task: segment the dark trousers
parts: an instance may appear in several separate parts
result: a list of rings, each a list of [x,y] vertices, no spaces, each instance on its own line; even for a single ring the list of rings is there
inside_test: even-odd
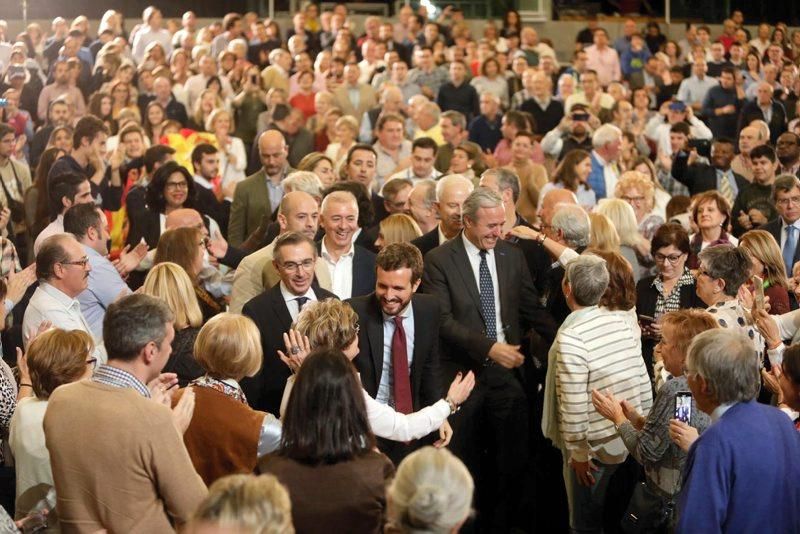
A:
[[[450,448],[467,466],[475,480],[476,494],[477,532],[506,532],[520,500],[521,490],[524,483],[528,456],[528,424],[527,401],[522,386],[513,372],[497,365],[492,365],[483,369],[479,376],[474,390],[459,412],[449,418],[454,432]]]

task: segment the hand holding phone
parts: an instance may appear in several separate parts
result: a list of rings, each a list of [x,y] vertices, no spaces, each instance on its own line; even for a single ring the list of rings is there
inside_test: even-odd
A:
[[[676,419],[685,423],[688,425],[691,419],[692,405],[692,396],[690,392],[677,392],[675,400],[675,409],[674,414]]]

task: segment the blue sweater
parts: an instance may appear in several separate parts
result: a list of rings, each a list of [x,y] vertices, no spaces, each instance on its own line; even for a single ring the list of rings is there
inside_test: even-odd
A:
[[[689,451],[684,474],[684,483],[679,502],[679,519],[677,533],[755,533],[759,532],[792,533],[800,532],[800,437],[788,417],[777,409],[751,401],[734,405],[703,433]]]

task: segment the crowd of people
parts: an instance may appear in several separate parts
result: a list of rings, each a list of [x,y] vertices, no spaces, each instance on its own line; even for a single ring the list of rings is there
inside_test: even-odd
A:
[[[93,29],[87,17],[55,18],[47,30],[34,23],[16,36],[0,20],[0,283],[3,361],[0,365],[0,496],[8,531],[121,532],[603,532],[797,532],[800,526],[800,30],[762,24],[750,31],[737,10],[715,35],[708,26],[688,24],[681,40],[662,34],[658,24],[625,20],[616,39],[594,18],[579,32],[569,59],[510,10],[501,22],[467,23],[461,10],[403,6],[395,19],[356,18],[342,2],[328,11],[309,1],[291,17],[290,28],[255,13],[231,13],[202,27],[192,11],[170,20],[152,5],[134,25],[110,9]]]

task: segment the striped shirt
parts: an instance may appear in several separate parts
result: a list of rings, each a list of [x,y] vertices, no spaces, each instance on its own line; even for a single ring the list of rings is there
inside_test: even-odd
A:
[[[604,463],[617,464],[623,462],[628,453],[612,422],[601,416],[594,408],[591,401],[591,390],[611,390],[618,399],[625,399],[645,417],[652,405],[651,385],[641,352],[640,332],[629,312],[612,311],[594,306],[574,311],[579,317],[569,327],[561,330],[556,338],[559,348],[556,364],[556,387],[559,409],[559,430],[572,460],[582,462],[594,457]]]

